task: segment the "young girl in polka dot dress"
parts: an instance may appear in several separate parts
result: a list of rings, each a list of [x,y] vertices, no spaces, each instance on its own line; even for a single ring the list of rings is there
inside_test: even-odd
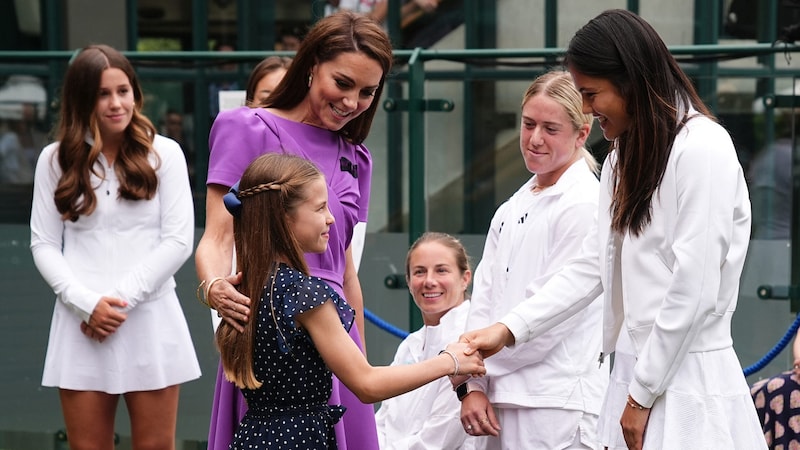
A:
[[[249,408],[234,437],[231,449],[337,449],[333,426],[346,412],[342,406],[326,404],[331,392],[331,371],[365,403],[372,403],[410,391],[445,375],[468,373],[482,375],[485,371],[481,357],[464,355],[465,344],[451,344],[437,356],[417,364],[388,367],[372,367],[347,333],[353,323],[354,313],[345,300],[320,278],[309,276],[304,253],[321,253],[327,248],[329,229],[334,220],[327,206],[328,192],[323,174],[309,160],[286,154],[268,153],[256,159],[245,171],[241,180],[225,198],[225,205],[234,217],[234,234],[238,267],[243,269],[241,291],[255,301],[250,305],[256,319],[247,323],[242,334],[225,322],[219,326],[216,337],[226,378],[242,389]]]

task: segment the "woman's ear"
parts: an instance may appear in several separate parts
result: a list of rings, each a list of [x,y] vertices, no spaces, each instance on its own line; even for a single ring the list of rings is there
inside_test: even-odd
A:
[[[584,147],[585,143],[589,136],[591,131],[591,124],[583,124],[578,130],[578,135],[576,139],[576,148]]]

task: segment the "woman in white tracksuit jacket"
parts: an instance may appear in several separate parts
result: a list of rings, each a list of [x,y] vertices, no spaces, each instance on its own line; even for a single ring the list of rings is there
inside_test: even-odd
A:
[[[578,31],[571,41],[566,56],[567,66],[584,98],[584,111],[593,113],[603,129],[604,136],[615,143],[602,169],[598,224],[584,242],[580,257],[568,264],[540,290],[492,326],[462,336],[487,356],[501,347],[534,339],[590,304],[602,291],[604,308],[603,352],[600,361],[616,350],[611,383],[600,415],[602,444],[610,448],[650,449],[762,449],[766,446],[742,370],[732,346],[730,326],[750,234],[750,206],[744,175],[728,132],[715,122],[661,39],[648,23],[626,10],[605,11]]]
[[[407,336],[399,345],[392,362],[392,366],[413,364],[435,356],[447,345],[457,340],[464,330],[470,307],[467,290],[472,278],[468,254],[460,241],[449,234],[436,232],[426,232],[415,241],[408,251],[405,264],[406,280],[411,294],[421,314],[424,325]],[[481,438],[467,436],[462,428],[460,420],[460,405],[453,393],[451,384],[447,377],[443,377],[414,390],[383,401],[375,416],[380,450],[472,450],[480,447]]]
[[[550,277],[579,252],[582,241],[596,220],[598,191],[597,162],[583,146],[589,133],[592,117],[581,112],[581,98],[568,72],[554,71],[542,75],[533,82],[523,97],[520,132],[520,148],[527,169],[535,174],[497,210],[491,222],[481,261],[476,271],[468,329],[486,326],[496,322],[526,298],[538,291]],[[487,441],[488,449],[546,448],[551,450],[596,448],[597,419],[608,380],[608,368],[599,368],[596,359],[600,350],[602,305],[598,302],[584,309],[537,339],[503,351],[486,361],[487,376],[467,381],[467,393],[462,402],[462,420],[468,433],[495,435],[493,422],[502,428],[498,436],[490,436]]]

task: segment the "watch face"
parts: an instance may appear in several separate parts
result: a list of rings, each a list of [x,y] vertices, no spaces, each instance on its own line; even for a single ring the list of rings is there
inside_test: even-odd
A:
[[[456,388],[456,393],[459,400],[460,401],[469,393],[467,387],[467,383],[465,382],[461,384]]]

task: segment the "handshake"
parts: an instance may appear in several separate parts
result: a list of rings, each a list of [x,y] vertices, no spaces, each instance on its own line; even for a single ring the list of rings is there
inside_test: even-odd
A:
[[[499,352],[503,347],[514,345],[515,339],[513,335],[505,325],[498,322],[488,327],[466,332],[460,336],[459,342],[450,344],[439,354],[450,354],[456,367],[450,378],[454,388],[461,385],[471,376],[483,376],[486,372],[482,358],[491,356]]]
[[[496,323],[488,327],[464,333],[457,343],[449,344],[440,354],[448,354],[453,360],[454,370],[450,377],[454,386],[460,385],[470,376],[483,376],[486,372],[483,360],[484,356],[488,357],[496,353],[506,346],[513,345],[515,341],[513,335],[503,323]]]
[[[454,370],[449,375],[451,378],[475,376],[483,376],[486,372],[483,360],[483,357],[481,353],[470,348],[467,343],[457,342],[448,344],[445,349],[439,352],[439,355],[448,355],[452,358],[452,362],[454,366]]]

